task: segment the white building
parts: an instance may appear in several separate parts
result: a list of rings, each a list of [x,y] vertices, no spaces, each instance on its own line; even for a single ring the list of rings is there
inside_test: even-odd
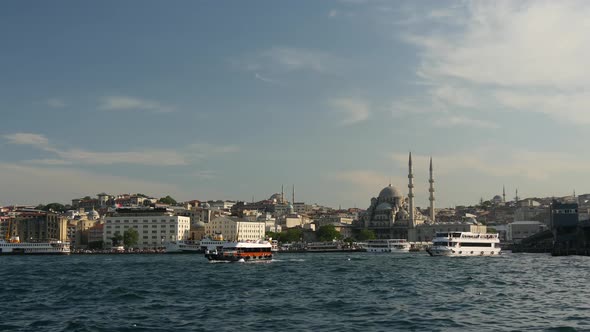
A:
[[[190,231],[190,217],[184,216],[176,216],[169,212],[164,210],[138,210],[136,211],[122,211],[105,219],[105,225],[103,231],[103,242],[110,243],[112,238],[117,232],[122,235],[128,228],[135,228],[139,234],[137,247],[141,248],[151,248],[162,247],[165,241],[176,240],[184,240],[188,239]]]
[[[211,237],[217,234],[222,234],[226,240],[235,241],[247,241],[249,240],[254,241],[264,239],[265,235],[265,222],[242,220],[225,216],[221,216],[211,220],[210,222],[205,224],[205,235]]]
[[[210,206],[211,209],[216,210],[228,210],[232,208],[236,203],[235,201],[227,201],[221,200],[218,200],[214,201],[209,201],[207,202]]]
[[[543,231],[547,229],[546,225],[540,222],[536,221],[515,221],[507,225],[507,240],[516,243],[520,242],[523,239]]]

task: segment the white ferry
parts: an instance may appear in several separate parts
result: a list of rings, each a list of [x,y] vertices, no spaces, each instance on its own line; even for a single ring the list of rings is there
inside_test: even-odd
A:
[[[427,252],[432,256],[490,256],[499,255],[501,250],[498,234],[494,234],[465,232],[444,232],[436,234],[432,242],[432,246],[427,249]]]
[[[218,251],[222,249],[224,244],[230,242],[222,239],[224,238],[220,237],[216,237],[212,239],[210,238],[205,238],[199,241],[200,249],[201,253],[204,253],[208,251],[213,251],[217,250]]]
[[[202,253],[205,251],[201,247],[200,241],[184,240],[178,241],[171,241],[164,243],[166,253]]]
[[[14,238],[8,241],[0,239],[0,255],[66,255],[71,254],[69,242],[56,241],[40,242],[21,242]]]
[[[408,253],[411,247],[410,243],[404,239],[376,239],[374,240],[368,240],[363,246],[367,252],[378,253]]]
[[[216,262],[247,262],[268,261],[272,260],[273,253],[271,243],[267,241],[258,241],[254,242],[226,242],[220,250],[208,250],[205,252],[205,256],[209,261]]]

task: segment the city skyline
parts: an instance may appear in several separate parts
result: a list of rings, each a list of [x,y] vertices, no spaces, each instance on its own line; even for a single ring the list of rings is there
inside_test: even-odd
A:
[[[158,197],[169,195],[180,201],[196,199],[261,200],[295,184],[297,200],[329,206],[368,208],[371,199],[390,183],[408,195],[407,153],[412,151],[415,204],[425,209],[429,204],[429,160],[432,156],[436,208],[474,204],[502,193],[503,185],[510,201],[518,188],[519,197],[548,197],[590,192],[582,135],[590,119],[588,91],[590,78],[583,70],[590,50],[590,37],[585,32],[590,3],[582,1],[465,2],[459,1],[394,2],[353,0],[286,3],[270,1],[236,2],[179,2],[174,5],[153,1],[82,3],[62,0],[49,3],[9,2],[0,4],[0,35],[4,41],[0,65],[0,107],[3,116],[0,128],[0,205],[60,202],[98,193],[143,193]]]

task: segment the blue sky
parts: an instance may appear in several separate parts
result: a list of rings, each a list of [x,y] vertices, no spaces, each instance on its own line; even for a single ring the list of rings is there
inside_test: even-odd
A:
[[[590,56],[590,3],[583,1],[479,2],[461,1],[271,1],[93,1],[7,1],[0,3],[0,115],[0,204],[66,202],[72,198],[104,192],[115,194],[140,192],[159,197],[169,194],[180,200],[207,199],[260,200],[295,184],[296,200],[336,207],[367,207],[372,196],[389,183],[407,192],[407,153],[413,152],[417,204],[427,206],[428,157],[434,159],[437,205],[442,207],[473,203],[500,193],[504,184],[510,198],[517,187],[521,196],[559,196],[590,191],[585,134],[590,121],[590,76],[584,69]]]

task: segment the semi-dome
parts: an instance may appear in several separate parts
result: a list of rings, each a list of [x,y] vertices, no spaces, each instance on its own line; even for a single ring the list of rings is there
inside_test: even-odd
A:
[[[398,189],[394,187],[390,185],[381,190],[379,194],[379,199],[381,200],[393,198],[399,198],[403,197],[401,193]]]
[[[203,221],[200,220],[198,221],[194,224],[195,229],[196,228],[205,228],[206,225],[205,224]]]
[[[393,208],[390,203],[384,202],[382,203],[380,203],[376,208],[377,211],[390,210],[394,209]]]

